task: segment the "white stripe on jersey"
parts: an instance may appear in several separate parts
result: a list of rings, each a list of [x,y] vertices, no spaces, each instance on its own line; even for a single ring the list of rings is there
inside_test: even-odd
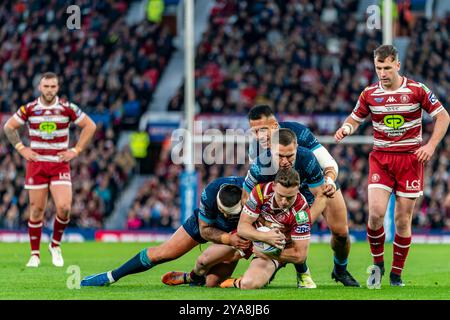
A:
[[[82,119],[83,121],[83,117],[84,118],[86,114],[84,112],[80,114],[78,118],[74,121],[74,124],[78,124]]]
[[[251,217],[255,218],[259,217],[259,214],[257,214],[248,209],[245,205],[242,212],[250,216]]]
[[[404,128],[406,130],[414,128],[422,125],[422,118],[418,118],[418,119],[412,121],[406,122],[402,125],[399,129],[403,130]],[[389,127],[382,123],[372,121],[373,125],[373,128],[378,131],[388,132],[389,131],[393,129]]]
[[[15,120],[21,124],[22,125],[26,124],[24,123],[26,122],[22,119],[15,113],[13,116]]]
[[[369,108],[370,108],[372,113],[377,114],[381,114],[389,112],[390,113],[395,111],[396,113],[409,112],[414,112],[421,108],[420,102],[415,104],[387,104],[384,106],[371,106],[370,104]],[[395,110],[389,110],[389,106],[396,107]]]
[[[351,117],[356,121],[362,123],[360,122],[364,122],[364,118],[361,118],[357,116],[353,113],[351,113]]]
[[[432,116],[430,117],[435,117],[438,113],[444,110],[444,107],[442,106],[438,108],[435,110],[435,111],[428,115]]]
[[[395,142],[382,140],[378,139],[374,139],[374,145],[378,147],[389,147],[404,146],[420,144],[422,140],[420,136],[419,136],[416,138],[402,140],[399,142]]]
[[[411,94],[413,93],[411,89],[407,88],[400,88],[394,91],[387,91],[380,89],[375,90],[374,92],[369,95],[373,96],[381,96],[399,94],[401,93],[406,94]]]
[[[39,104],[35,105],[37,106],[32,107],[31,111],[46,110],[54,110],[54,109],[63,111],[65,110],[61,105],[55,104],[51,106],[46,106]]]
[[[41,142],[31,141],[30,146],[33,149],[39,149],[56,150],[67,149],[69,144],[69,140],[65,141],[67,142],[57,143],[51,143]]]
[[[60,137],[67,136],[69,133],[69,129],[67,128],[59,130],[56,130],[50,133],[43,131],[29,128],[29,134],[30,136],[43,137],[50,135],[54,137]]]
[[[54,122],[57,123],[68,123],[69,121],[69,117],[52,115],[47,115],[49,116],[33,116],[28,118],[28,121],[31,123]]]
[[[38,155],[37,157],[37,161],[48,162],[61,162],[61,158],[60,160],[59,156],[43,155]]]

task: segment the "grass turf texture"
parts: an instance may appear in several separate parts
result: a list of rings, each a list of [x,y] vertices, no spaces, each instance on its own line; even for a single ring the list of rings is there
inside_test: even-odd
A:
[[[389,276],[383,277],[381,290],[369,290],[364,286],[367,278],[366,269],[371,264],[368,243],[353,243],[349,262],[349,269],[355,277],[363,286],[362,288],[345,288],[342,284],[334,282],[330,276],[332,268],[332,252],[328,244],[311,244],[308,263],[318,288],[313,290],[297,289],[294,265],[288,265],[277,273],[276,277],[269,286],[263,289],[244,291],[232,288],[228,289],[181,286],[172,287],[162,284],[161,277],[166,271],[191,271],[196,257],[200,254],[199,246],[177,260],[157,266],[146,272],[126,277],[109,287],[94,287],[68,290],[67,281],[71,274],[67,273],[67,268],[72,265],[80,266],[81,277],[115,268],[130,258],[147,245],[142,243],[88,243],[64,243],[63,250],[66,265],[62,268],[56,268],[51,263],[51,258],[45,244],[41,244],[41,264],[39,268],[25,268],[29,253],[29,243],[15,244],[0,243],[0,299],[82,299],[102,300],[119,299],[199,300],[330,300],[390,300],[395,299],[446,300],[450,299],[450,266],[449,262],[450,245],[435,245],[413,244],[407,262],[403,277],[406,287],[402,288],[389,287]],[[387,244],[385,248],[386,270],[389,274],[392,255],[392,244]],[[249,261],[242,260],[233,275],[242,275]]]

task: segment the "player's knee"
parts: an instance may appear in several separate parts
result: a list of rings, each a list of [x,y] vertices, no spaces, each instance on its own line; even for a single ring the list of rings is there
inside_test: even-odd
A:
[[[45,210],[45,207],[41,205],[39,205],[33,202],[31,202],[30,205],[30,214],[32,218],[39,217],[43,215]]]
[[[256,278],[251,276],[246,276],[248,277],[243,277],[240,282],[240,289],[245,290],[257,289],[263,286],[259,284]]]
[[[332,231],[333,240],[338,243],[342,243],[343,244],[347,243],[348,239],[348,229],[346,230]]]
[[[57,207],[57,212],[64,216],[64,218],[67,218],[69,216],[71,208],[70,204],[64,204]]]
[[[402,233],[409,231],[411,227],[411,221],[409,217],[405,216],[401,216],[399,217],[395,217],[395,219],[394,219],[397,232]]]
[[[206,268],[208,265],[208,255],[206,254],[202,254],[202,255],[198,257],[196,263],[199,268],[202,269]]]
[[[212,274],[210,274],[206,276],[206,280],[205,285],[207,287],[218,287],[222,281],[220,280],[222,280],[219,276]]]

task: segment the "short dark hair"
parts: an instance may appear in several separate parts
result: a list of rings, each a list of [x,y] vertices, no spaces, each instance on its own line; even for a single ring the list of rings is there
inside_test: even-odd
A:
[[[46,72],[41,76],[40,81],[43,79],[49,79],[56,78],[58,81],[58,77],[56,73],[50,72]]]
[[[280,129],[276,131],[273,133],[271,141],[276,141],[278,140],[279,145],[287,146],[293,143],[297,143],[297,137],[295,133],[290,129],[286,128],[280,128]]]
[[[300,184],[300,177],[298,172],[292,167],[290,168],[282,168],[277,172],[274,182],[279,183],[283,186],[287,188],[294,187],[298,187]]]
[[[391,45],[382,45],[380,46],[374,50],[374,59],[378,60],[380,62],[384,62],[386,58],[391,57],[392,57],[393,61],[398,60],[398,51],[395,46]]]
[[[248,114],[248,120],[258,120],[262,118],[263,116],[267,117],[274,116],[274,113],[270,106],[266,105],[262,104],[264,105],[257,105],[251,108]]]
[[[241,199],[242,194],[242,190],[239,186],[228,184],[224,184],[226,185],[222,185],[219,191],[218,197],[219,197],[221,203],[226,207],[232,207],[236,205]]]

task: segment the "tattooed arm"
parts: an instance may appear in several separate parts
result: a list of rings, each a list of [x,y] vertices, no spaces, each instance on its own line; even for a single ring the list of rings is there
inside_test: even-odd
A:
[[[19,122],[12,117],[4,124],[4,130],[5,134],[9,141],[20,154],[28,161],[36,161],[38,154],[31,150],[31,148],[24,146],[22,142],[18,133],[18,129],[22,126]]]

